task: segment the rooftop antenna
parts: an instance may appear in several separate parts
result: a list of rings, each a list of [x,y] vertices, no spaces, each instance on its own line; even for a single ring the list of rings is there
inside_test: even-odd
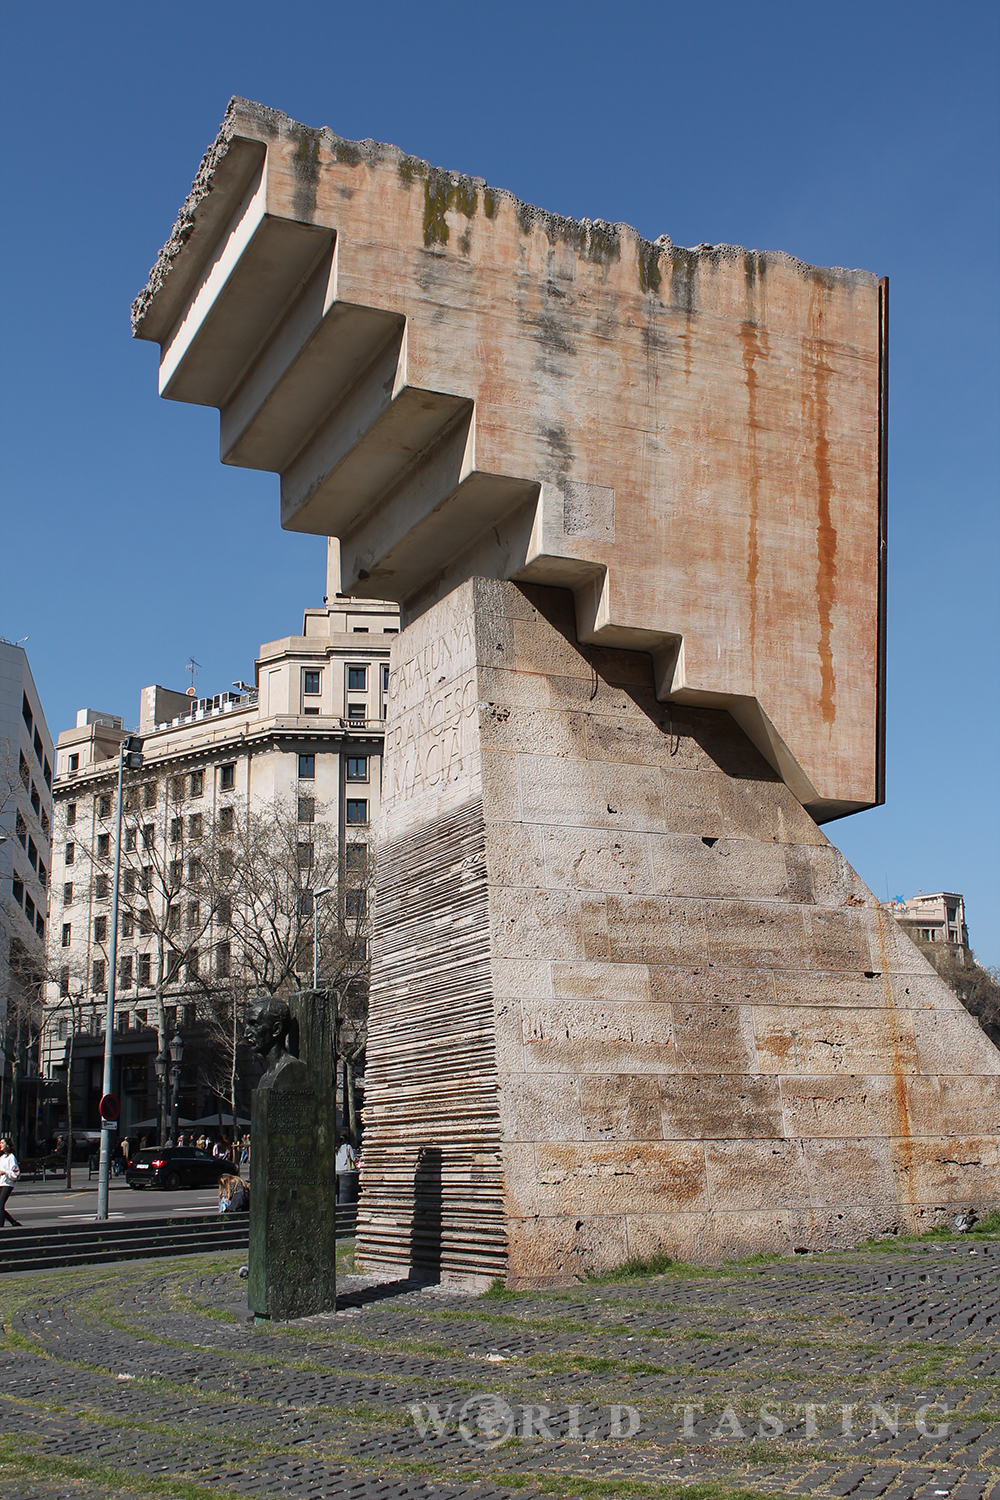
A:
[[[187,664],[185,670],[191,674],[191,683],[187,690],[187,696],[196,697],[195,677],[201,665],[194,659],[192,654]]]

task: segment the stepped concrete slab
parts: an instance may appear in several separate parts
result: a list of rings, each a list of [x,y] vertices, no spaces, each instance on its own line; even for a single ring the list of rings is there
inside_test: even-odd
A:
[[[223,461],[279,472],[284,526],[340,537],[345,591],[398,600],[410,619],[472,575],[515,578],[572,588],[580,640],[651,652],[658,697],[728,709],[799,798],[822,819],[881,801],[886,287],[868,272],[810,267],[786,254],[645,240],[627,225],[567,219],[538,209],[479,179],[437,169],[388,145],[352,142],[237,98],[132,314],[136,335],[161,344],[160,387],[165,397],[219,407]]]

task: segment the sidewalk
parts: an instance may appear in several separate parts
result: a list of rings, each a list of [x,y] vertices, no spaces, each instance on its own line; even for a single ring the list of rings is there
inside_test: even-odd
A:
[[[700,1500],[769,1495],[845,1500],[1000,1500],[1000,1278],[1000,1241],[966,1238],[712,1269],[670,1266],[662,1275],[579,1284],[562,1290],[477,1296],[370,1277],[344,1276],[338,1312],[286,1325],[253,1325],[234,1255],[222,1253],[176,1263],[22,1277],[0,1288],[0,1381],[6,1411],[0,1441],[0,1492],[33,1500],[114,1500],[118,1496],[350,1496],[357,1500],[510,1500],[514,1495],[680,1500],[691,1485]]]

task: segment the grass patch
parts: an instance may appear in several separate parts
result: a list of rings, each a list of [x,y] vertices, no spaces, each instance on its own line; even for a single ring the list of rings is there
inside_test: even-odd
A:
[[[767,1253],[759,1253],[751,1256],[725,1261],[724,1266],[741,1267],[749,1267],[783,1260],[787,1258],[780,1252],[771,1252]]]
[[[210,1486],[180,1477],[165,1478],[153,1475],[138,1475],[91,1461],[83,1462],[25,1451],[25,1438],[0,1437],[0,1476],[44,1478],[57,1481],[78,1480],[106,1495],[120,1493],[170,1497],[170,1500],[242,1500],[238,1492],[214,1483]]]
[[[496,1300],[506,1300],[515,1298],[518,1294],[507,1287],[502,1277],[496,1277],[482,1295],[483,1299]]]
[[[676,1264],[671,1256],[661,1252],[647,1258],[633,1257],[616,1267],[604,1272],[588,1272],[585,1279],[589,1284],[603,1284],[641,1279],[662,1275]]]

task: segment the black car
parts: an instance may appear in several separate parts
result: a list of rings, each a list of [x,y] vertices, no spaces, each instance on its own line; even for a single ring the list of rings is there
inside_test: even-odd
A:
[[[235,1172],[234,1164],[228,1158],[212,1156],[208,1151],[192,1148],[152,1148],[141,1151],[127,1164],[126,1181],[131,1188],[155,1187],[174,1189],[184,1186],[191,1187],[215,1186],[223,1174]]]

